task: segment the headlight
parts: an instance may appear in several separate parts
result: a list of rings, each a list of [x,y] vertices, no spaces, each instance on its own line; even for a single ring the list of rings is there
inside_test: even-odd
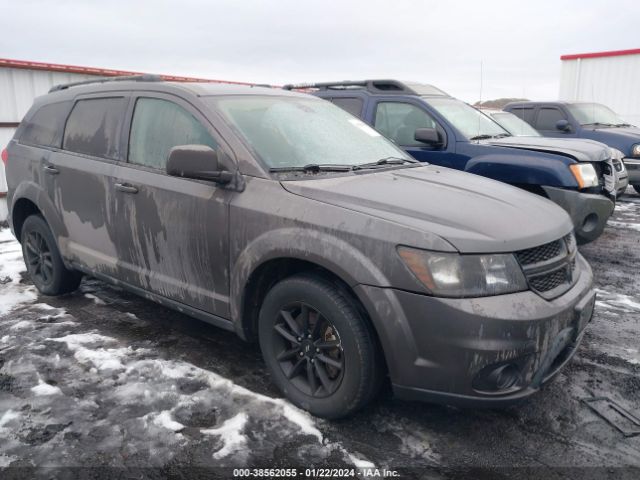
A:
[[[612,158],[621,160],[624,158],[624,154],[623,152],[619,150],[614,148],[610,148],[611,156]]]
[[[578,184],[580,189],[598,186],[599,184],[597,173],[595,169],[592,164],[586,163],[571,164],[569,167]]]
[[[640,157],[640,144],[637,144],[633,145],[631,152],[633,157]]]
[[[528,286],[522,270],[514,256],[510,254],[468,255],[424,251],[407,247],[398,247],[398,253],[408,268],[427,289],[431,293],[436,296],[451,297],[477,297],[503,294],[527,290]]]

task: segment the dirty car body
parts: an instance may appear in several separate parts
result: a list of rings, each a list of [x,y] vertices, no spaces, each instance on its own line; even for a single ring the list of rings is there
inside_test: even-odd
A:
[[[39,233],[50,252],[59,250],[63,272],[84,272],[260,343],[275,382],[293,402],[315,414],[333,418],[353,412],[371,398],[386,371],[398,396],[455,404],[498,405],[527,397],[558,372],[574,353],[592,313],[595,298],[590,267],[577,250],[569,216],[551,201],[502,183],[450,169],[417,163],[367,125],[320,99],[296,93],[256,87],[135,81],[64,88],[36,100],[8,147],[7,171],[11,228],[23,245],[27,267],[38,288],[49,294],[61,293],[43,280],[29,263],[43,258],[32,255],[31,235]]]
[[[613,209],[616,195],[611,152],[605,145],[598,146],[580,141],[562,145],[543,139],[531,141],[531,137],[515,137],[488,116],[434,86],[394,80],[364,80],[366,81],[321,83],[302,86],[315,95],[330,101],[357,116],[392,140],[419,161],[473,173],[504,182],[549,198],[567,211],[572,218],[578,243],[589,243],[600,236]],[[301,86],[290,85],[284,88],[294,89]]]

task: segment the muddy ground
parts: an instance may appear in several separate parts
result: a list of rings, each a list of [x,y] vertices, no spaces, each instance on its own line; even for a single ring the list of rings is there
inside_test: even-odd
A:
[[[232,477],[234,466],[265,467],[352,467],[362,476],[372,467],[394,469],[401,478],[640,478],[640,436],[627,437],[590,410],[582,399],[598,396],[607,396],[629,411],[640,416],[640,197],[630,192],[620,201],[603,237],[581,249],[595,271],[598,293],[597,311],[576,357],[554,381],[526,403],[500,411],[468,410],[394,400],[388,391],[364,411],[347,420],[332,422],[315,419],[285,402],[271,384],[257,347],[246,345],[235,336],[92,279],[85,279],[79,292],[58,298],[40,297],[24,274],[19,246],[7,230],[0,230],[0,469],[0,477],[174,477],[179,478]]]

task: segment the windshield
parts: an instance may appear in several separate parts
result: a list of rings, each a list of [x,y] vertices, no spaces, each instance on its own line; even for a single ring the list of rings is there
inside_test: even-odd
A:
[[[537,137],[541,136],[537,130],[536,130],[529,124],[518,117],[508,112],[492,112],[488,115],[512,135],[517,136],[533,136]]]
[[[568,108],[578,122],[582,125],[586,125],[599,124],[607,126],[611,126],[626,125],[625,121],[621,119],[618,115],[609,108],[604,105],[595,103],[582,103],[580,104],[571,104],[567,105]]]
[[[264,163],[271,169],[303,167],[314,164],[327,165],[356,165],[391,158],[411,160],[403,151],[366,124],[327,101],[316,98],[267,96],[234,96],[212,97],[208,100],[222,113]]]
[[[459,100],[451,98],[441,98],[435,99],[429,98],[424,100],[434,108],[468,139],[474,139],[489,138],[497,136],[509,136],[508,132],[490,118],[476,109]]]

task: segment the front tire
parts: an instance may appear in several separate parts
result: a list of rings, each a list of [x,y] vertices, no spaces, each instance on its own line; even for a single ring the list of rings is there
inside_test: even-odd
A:
[[[636,193],[640,194],[640,185],[632,185],[633,189],[637,192]]]
[[[349,294],[340,287],[320,276],[305,274],[285,279],[274,286],[268,293],[262,305],[259,318],[259,340],[264,359],[270,371],[274,382],[291,402],[319,417],[334,419],[349,415],[361,408],[373,398],[380,386],[382,373],[379,349],[372,329]]]
[[[78,272],[67,269],[64,265],[52,233],[47,223],[41,215],[31,215],[24,222],[21,232],[21,242],[24,260],[31,279],[38,290],[45,295],[54,296],[68,293],[77,289],[83,276]]]

